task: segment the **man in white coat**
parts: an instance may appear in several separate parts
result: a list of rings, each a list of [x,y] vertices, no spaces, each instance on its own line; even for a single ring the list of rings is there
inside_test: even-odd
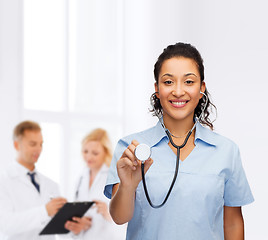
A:
[[[28,121],[24,121],[15,127],[13,136],[14,146],[17,152],[17,156],[16,160],[0,177],[0,232],[4,237],[0,238],[8,240],[21,240],[56,239],[53,235],[39,236],[40,232],[48,222],[66,202],[66,199],[59,197],[59,190],[57,184],[40,173],[36,170],[35,165],[41,153],[43,141],[41,129],[38,123]]]

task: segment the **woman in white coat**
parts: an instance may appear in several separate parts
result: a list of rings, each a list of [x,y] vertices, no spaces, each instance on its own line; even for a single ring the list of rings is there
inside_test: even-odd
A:
[[[83,139],[82,144],[82,152],[83,158],[87,166],[82,173],[78,181],[75,194],[75,201],[93,201],[96,203],[87,212],[83,218],[74,218],[73,221],[68,221],[65,226],[69,230],[73,232],[77,236],[74,238],[101,240],[116,240],[125,239],[126,230],[126,226],[119,226],[114,223],[109,213],[108,207],[110,199],[106,198],[103,192],[107,177],[109,167],[112,156],[111,145],[107,132],[104,130],[99,128],[94,130]]]

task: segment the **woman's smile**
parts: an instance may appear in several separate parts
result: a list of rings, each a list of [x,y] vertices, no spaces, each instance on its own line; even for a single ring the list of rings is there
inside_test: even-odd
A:
[[[188,102],[188,100],[171,100],[169,101],[173,107],[177,108],[181,108],[185,107]]]

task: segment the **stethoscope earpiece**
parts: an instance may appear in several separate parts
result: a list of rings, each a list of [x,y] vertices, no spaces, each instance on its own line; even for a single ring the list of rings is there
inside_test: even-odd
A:
[[[134,153],[136,158],[142,162],[143,163],[150,158],[151,154],[151,149],[148,145],[141,143],[143,144],[139,144],[135,149]]]

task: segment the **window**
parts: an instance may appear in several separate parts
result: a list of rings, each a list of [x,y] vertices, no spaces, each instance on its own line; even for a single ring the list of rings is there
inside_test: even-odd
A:
[[[120,1],[100,0],[91,1],[59,0],[24,0],[24,68],[23,101],[23,118],[38,121],[43,129],[44,145],[43,152],[37,165],[40,171],[60,184],[65,194],[70,195],[79,171],[83,164],[81,156],[81,140],[88,132],[97,127],[102,127],[108,131],[114,146],[119,138],[123,133],[122,123],[123,105],[122,54],[122,32],[120,14]]]

